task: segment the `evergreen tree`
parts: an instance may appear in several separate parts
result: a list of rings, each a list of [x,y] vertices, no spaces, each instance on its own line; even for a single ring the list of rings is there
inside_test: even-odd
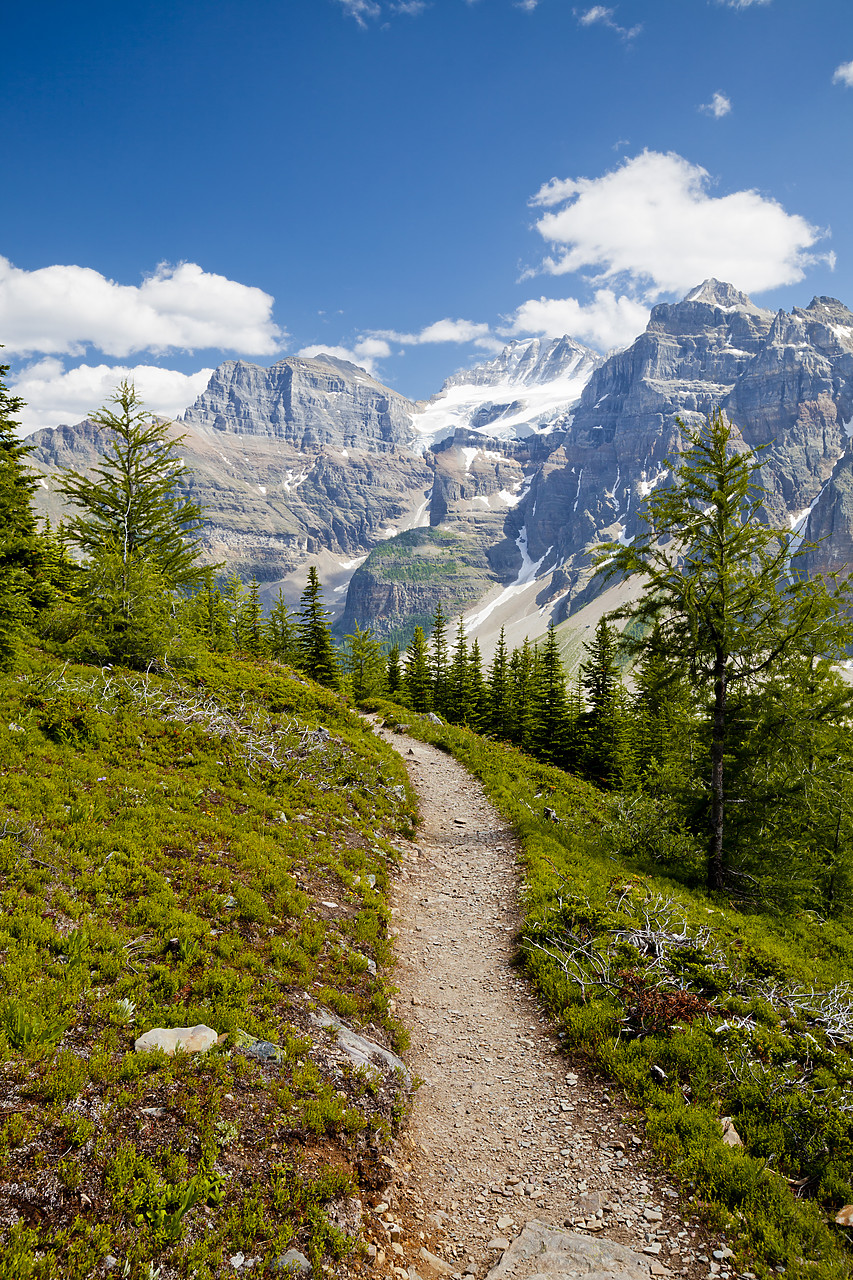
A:
[[[406,652],[404,678],[409,705],[417,712],[424,713],[432,709],[432,680],[425,636],[421,626],[416,626],[412,640]]]
[[[242,580],[236,572],[232,570],[227,577],[224,588],[223,599],[231,630],[231,635],[234,648],[238,650],[246,649],[246,634],[245,619],[246,591]]]
[[[531,741],[531,751],[538,759],[565,769],[568,761],[572,734],[572,727],[565,684],[565,675],[553,622],[549,627],[544,645],[537,650],[534,675]]]
[[[499,739],[509,741],[512,733],[513,714],[509,662],[504,629],[502,626],[488,678],[488,693],[489,707],[488,722],[489,728]]]
[[[356,622],[354,633],[346,636],[344,642],[343,663],[352,696],[356,702],[378,695],[381,691],[383,678],[383,662],[380,645],[371,628],[361,629]]]
[[[101,461],[88,475],[72,470],[64,470],[57,488],[79,512],[68,524],[67,537],[92,559],[106,553],[122,567],[119,594],[131,574],[134,561],[149,561],[168,589],[192,587],[204,580],[204,570],[198,561],[198,538],[204,523],[202,507],[180,494],[180,486],[190,475],[174,451],[184,438],[169,439],[168,426],[147,414],[131,382],[123,381],[108,402],[117,409],[104,408],[89,418],[104,434]]]
[[[634,694],[631,706],[628,749],[631,760],[631,772],[639,785],[655,794],[681,792],[693,781],[693,712],[684,673],[666,647],[660,628],[656,623],[633,670]]]
[[[21,398],[9,394],[4,380],[10,366],[0,364],[0,666],[8,666],[13,659],[22,630],[32,615],[31,598],[40,555],[32,502],[37,479],[24,462],[32,449],[22,444],[16,432],[18,424],[13,418],[25,404]]]
[[[440,602],[435,607],[430,644],[430,666],[432,682],[432,706],[440,714],[448,716],[450,709],[448,651],[447,632],[447,619]]]
[[[534,652],[526,636],[522,646],[513,651],[509,662],[513,718],[511,742],[524,750],[529,750],[532,742],[534,697]]]
[[[244,604],[242,621],[244,636],[244,645],[247,651],[254,656],[259,656],[263,653],[265,646],[265,629],[263,615],[263,607],[260,602],[259,593],[259,584],[254,574],[249,585]]]
[[[266,646],[271,656],[281,662],[291,666],[296,665],[297,658],[296,647],[296,631],[294,621],[285,603],[282,591],[279,587],[276,601],[269,613],[266,624]]]
[[[456,637],[448,674],[448,697],[449,705],[448,716],[456,723],[469,724],[471,715],[471,687],[467,641],[461,614],[457,621]]]
[[[476,732],[481,733],[487,729],[489,720],[489,694],[482,667],[482,659],[479,642],[476,638],[472,644],[469,657],[470,711],[470,725]]]
[[[331,688],[337,688],[339,681],[338,659],[333,645],[328,620],[328,614],[323,603],[322,588],[316,568],[313,564],[309,569],[306,585],[300,598],[299,618],[297,634],[297,649],[301,669],[313,679]]]
[[[387,695],[393,701],[399,701],[403,691],[403,678],[399,645],[395,643],[389,651],[387,657],[385,682]]]
[[[231,640],[228,612],[221,591],[213,582],[213,569],[208,569],[203,586],[198,594],[202,602],[203,632],[207,646],[213,652],[228,652],[231,647]]]
[[[619,714],[621,681],[616,655],[615,631],[603,617],[597,625],[592,642],[585,646],[587,657],[581,668],[581,678],[587,702],[587,709],[580,718],[578,727],[582,740],[580,747],[583,770],[590,779],[605,787],[617,786],[621,778],[622,736],[622,721]]]
[[[718,409],[695,431],[682,426],[687,440],[671,489],[658,488],[646,499],[646,529],[631,544],[607,547],[607,573],[641,574],[645,583],[639,600],[617,614],[640,622],[643,633],[628,646],[641,653],[648,633],[657,621],[667,648],[681,659],[697,692],[707,698],[712,710],[707,728],[710,804],[708,839],[707,883],[714,890],[727,885],[729,865],[725,840],[726,794],[726,757],[732,744],[729,703],[734,691],[770,690],[773,676],[811,645],[824,659],[841,658],[851,630],[840,614],[847,605],[847,588],[828,589],[822,579],[808,581],[800,570],[800,557],[807,548],[796,545],[791,529],[772,528],[761,517],[761,490],[750,481],[759,459],[752,450],[744,450],[730,423]]]

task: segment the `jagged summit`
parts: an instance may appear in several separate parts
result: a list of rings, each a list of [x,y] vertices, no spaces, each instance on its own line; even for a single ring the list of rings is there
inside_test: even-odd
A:
[[[550,430],[570,412],[595,369],[602,363],[603,357],[569,337],[551,340],[536,338],[512,341],[493,359],[471,369],[456,373],[446,380],[442,388],[413,419],[415,428],[432,446],[459,431],[471,431],[502,440],[522,439],[543,430]]]
[[[739,291],[729,283],[720,281],[712,277],[704,281],[685,296],[682,302],[689,303],[695,302],[704,303],[722,308],[740,308],[752,310],[760,310],[745,293]]]
[[[581,367],[593,367],[598,358],[595,353],[569,336],[550,340],[542,338],[517,339],[507,344],[495,358],[469,369],[458,371],[445,380],[440,391],[445,392],[457,386],[497,386],[503,384],[530,386],[539,385],[576,372]]]

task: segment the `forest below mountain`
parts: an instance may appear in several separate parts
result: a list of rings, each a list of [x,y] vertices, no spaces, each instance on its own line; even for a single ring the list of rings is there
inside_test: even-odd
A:
[[[388,884],[416,815],[400,762],[351,711],[355,703],[453,752],[477,774],[525,844],[527,920],[518,947],[570,1050],[613,1077],[648,1118],[649,1134],[687,1199],[730,1235],[742,1270],[828,1277],[845,1274],[843,1207],[853,1201],[853,988],[853,763],[850,689],[839,673],[852,639],[847,583],[802,572],[810,548],[794,531],[761,520],[756,459],[720,412],[685,432],[686,450],[672,463],[673,485],[649,492],[639,535],[600,545],[599,570],[642,580],[634,600],[600,625],[569,688],[553,628],[539,645],[499,646],[487,670],[460,623],[452,641],[442,607],[402,654],[361,627],[335,645],[314,568],[297,609],[261,607],[257,581],[218,580],[196,554],[202,509],[181,491],[182,468],[167,433],[125,385],[98,417],[106,443],[97,473],[65,472],[61,484],[74,513],[60,529],[37,525],[32,499],[36,485],[0,373],[0,653],[3,663],[3,952],[0,1026],[6,1097],[0,1148],[4,1243],[0,1276],[83,1279],[109,1255],[127,1276],[215,1276],[232,1252],[256,1251],[270,1272],[294,1241],[315,1273],[337,1258],[361,1267],[342,1214],[355,1189],[381,1185],[383,1149],[407,1105],[399,1087],[336,1059],[310,1019],[329,1008],[393,1051],[406,1042],[390,1003]],[[131,1052],[137,1027],[208,1024],[222,1039],[204,1058]]]

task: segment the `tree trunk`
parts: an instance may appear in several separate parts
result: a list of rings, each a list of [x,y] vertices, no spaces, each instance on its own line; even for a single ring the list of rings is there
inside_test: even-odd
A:
[[[727,685],[724,656],[719,652],[715,655],[714,676],[714,707],[711,758],[712,771],[711,786],[712,797],[711,830],[707,883],[710,890],[721,890],[725,883],[725,871],[723,845],[724,827],[724,764],[726,699]]]

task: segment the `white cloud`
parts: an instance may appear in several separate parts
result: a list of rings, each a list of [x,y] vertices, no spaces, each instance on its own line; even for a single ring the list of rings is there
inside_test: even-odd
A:
[[[392,330],[378,330],[376,336],[401,344],[410,345],[453,343],[471,343],[485,350],[501,350],[503,345],[493,337],[488,324],[459,319],[444,318],[429,325],[417,332],[403,332]]]
[[[833,73],[832,82],[842,84],[853,89],[853,61],[840,64]]]
[[[788,213],[778,202],[752,190],[712,197],[708,172],[676,154],[645,151],[600,178],[552,179],[533,198],[531,204],[550,210],[535,223],[538,231],[558,252],[544,261],[543,269],[555,275],[591,268],[599,285],[622,276],[648,300],[667,292],[683,292],[712,275],[745,290],[760,291],[799,281],[817,257],[808,251],[823,233],[800,216]]]
[[[717,91],[713,95],[710,102],[700,105],[699,110],[718,119],[728,115],[732,109],[732,104],[728,96],[721,92]]]
[[[348,14],[354,18],[359,25],[363,27],[367,25],[366,19],[378,17],[381,12],[381,6],[373,0],[339,0]]]
[[[583,305],[574,298],[554,299],[544,297],[528,300],[519,307],[512,318],[511,333],[516,334],[534,333],[555,339],[567,334],[578,340],[603,351],[628,345],[646,326],[649,316],[649,308],[631,297],[623,295],[617,297],[612,290],[600,289],[595,294],[592,302]]]
[[[205,388],[213,370],[205,368],[188,375],[169,369],[146,365],[132,367],[83,364],[66,371],[62,362],[54,357],[47,357],[21,370],[10,382],[11,390],[26,401],[20,420],[25,431],[30,432],[42,427],[76,423],[104,404],[122,379],[132,381],[149,412],[173,418],[194,401]]]
[[[629,29],[622,26],[615,20],[615,9],[600,4],[595,5],[584,11],[573,11],[581,26],[602,25],[614,31],[626,40],[630,40],[640,33],[642,29],[641,23]]]
[[[538,6],[539,0],[515,0],[515,7],[527,12],[533,12],[536,8]]]
[[[359,26],[366,28],[369,20],[379,19],[386,12],[402,14],[412,16],[419,16],[429,5],[429,0],[386,0],[386,8],[377,0],[338,0],[347,14],[355,19]]]
[[[215,348],[249,354],[277,353],[284,335],[272,320],[273,297],[261,290],[204,270],[194,263],[162,264],[138,286],[120,285],[90,268],[71,265],[53,265],[30,271],[18,269],[7,259],[0,256],[0,331],[8,353],[83,354],[89,345],[118,358],[142,351],[193,350]]]
[[[754,5],[766,5],[772,2],[772,0],[718,0],[718,2],[735,9],[745,9]]]
[[[376,372],[376,362],[391,355],[391,349],[387,341],[375,336],[360,338],[352,348],[339,345],[315,344],[304,347],[297,352],[298,355],[310,359],[325,354],[347,361],[364,369],[372,375]]]

